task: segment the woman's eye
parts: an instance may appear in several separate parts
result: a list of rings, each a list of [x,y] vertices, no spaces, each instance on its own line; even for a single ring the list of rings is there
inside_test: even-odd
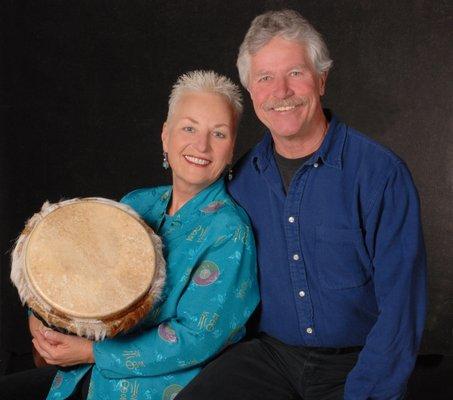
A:
[[[292,76],[297,76],[301,75],[301,71],[295,70],[297,71],[291,71],[290,74]]]
[[[222,132],[218,131],[214,131],[213,134],[216,137],[220,138],[224,138],[227,136]]]
[[[181,129],[184,131],[190,133],[192,133],[196,130],[193,127],[189,126],[185,126]]]

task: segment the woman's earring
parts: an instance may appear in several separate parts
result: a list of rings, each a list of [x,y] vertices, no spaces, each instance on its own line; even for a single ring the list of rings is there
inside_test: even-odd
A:
[[[233,170],[231,164],[228,169],[228,179],[230,182],[233,178]]]
[[[164,151],[163,154],[163,159],[162,166],[166,171],[169,167],[168,158],[168,153]]]

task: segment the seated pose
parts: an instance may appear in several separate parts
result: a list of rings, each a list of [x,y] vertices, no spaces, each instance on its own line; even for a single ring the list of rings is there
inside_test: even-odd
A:
[[[241,339],[245,333],[244,325],[259,301],[255,267],[255,248],[248,217],[226,193],[223,174],[232,161],[237,125],[242,109],[239,88],[228,79],[213,72],[196,71],[182,75],[174,86],[170,97],[167,121],[163,124],[162,137],[164,156],[163,167],[172,169],[172,186],[138,189],[125,196],[121,201],[131,206],[162,239],[167,267],[165,288],[161,299],[137,328],[123,335],[97,342],[76,336],[62,334],[46,328],[33,316],[29,316],[34,347],[47,364],[62,366],[55,375],[47,399],[85,398],[92,399],[172,399],[193,378],[199,373],[201,366],[229,345]],[[86,390],[79,390],[85,381]]]
[[[256,115],[266,128],[263,138],[236,165],[234,178],[228,186],[229,192],[249,215],[256,236],[261,305],[257,318],[259,335],[249,341],[235,345],[211,363],[178,396],[178,400],[289,400],[402,400],[405,395],[407,381],[414,366],[424,326],[426,307],[426,255],[423,241],[418,194],[406,164],[394,153],[343,122],[321,105],[331,61],[324,39],[308,21],[294,10],[267,11],[254,19],[240,47],[237,64],[241,81],[250,95]]]

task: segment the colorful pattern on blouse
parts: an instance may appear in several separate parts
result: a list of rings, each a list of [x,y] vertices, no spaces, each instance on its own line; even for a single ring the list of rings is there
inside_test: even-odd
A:
[[[179,391],[200,372],[202,365],[211,359],[225,347],[241,339],[245,332],[244,325],[259,301],[258,287],[256,277],[256,262],[255,247],[248,218],[243,210],[236,205],[226,192],[223,180],[219,180],[188,201],[173,217],[165,214],[171,195],[171,186],[135,190],[121,200],[135,209],[163,240],[165,258],[167,262],[167,276],[162,298],[138,326],[127,334],[95,343],[94,352],[96,363],[59,371],[54,380],[47,399],[65,399],[73,393],[77,384],[88,371],[92,369],[88,400],[173,400]]]

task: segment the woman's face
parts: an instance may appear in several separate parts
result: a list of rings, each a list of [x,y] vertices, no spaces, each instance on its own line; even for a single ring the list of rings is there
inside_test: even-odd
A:
[[[183,94],[177,102],[173,113],[163,127],[162,136],[163,148],[168,154],[168,161],[172,170],[174,189],[184,191],[188,193],[197,193],[218,179],[227,165],[232,162],[234,144],[235,140],[235,122],[233,108],[222,95],[206,92],[189,92]]]

